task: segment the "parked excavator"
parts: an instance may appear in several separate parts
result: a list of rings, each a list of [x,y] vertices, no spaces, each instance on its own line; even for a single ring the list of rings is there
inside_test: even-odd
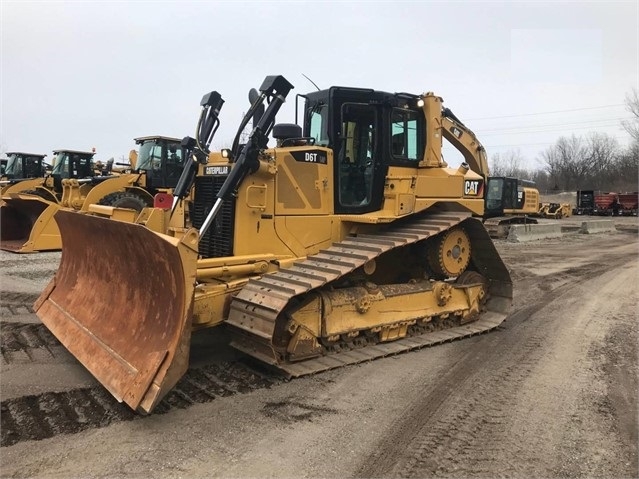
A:
[[[488,177],[487,182],[487,188],[485,202],[484,225],[492,238],[507,238],[512,224],[535,224],[539,222],[534,218],[538,213],[540,206],[540,195],[533,182],[510,177]]]
[[[44,162],[46,154],[39,154],[20,152],[7,152],[8,157],[5,161],[0,182],[0,194],[3,195],[20,191],[30,190],[41,184],[42,180],[51,170],[51,166]]]
[[[20,195],[5,195],[6,204],[2,210],[2,224],[3,228],[0,244],[1,249],[21,253],[62,249],[62,241],[54,215],[60,209],[64,208],[76,211],[87,211],[93,205],[103,205],[131,209],[138,215],[145,207],[154,205],[154,196],[160,192],[170,192],[177,183],[182,170],[185,156],[180,139],[163,136],[148,136],[134,139],[141,151],[130,156],[132,170],[113,172],[113,161],[109,161],[104,169],[95,174],[90,163],[93,153],[58,152],[56,166],[51,176],[41,185]],[[119,219],[132,217],[125,212],[121,212]]]
[[[489,176],[489,169],[485,150],[472,131],[467,128],[448,108],[443,108],[440,120],[442,135],[463,154],[467,164],[477,173],[483,177],[484,181],[477,184],[471,183],[464,183],[469,192],[476,191],[478,195],[484,198],[484,210],[480,215],[489,234],[493,238],[500,239],[507,238],[511,224],[535,224],[539,222],[533,217],[538,211],[540,202],[540,195],[533,181],[509,177]]]
[[[335,87],[297,96],[304,100],[302,124],[275,124],[276,115],[293,87],[283,76],[267,76],[258,91],[250,93],[251,104],[230,150],[212,154],[204,142],[208,129],[182,141],[190,147],[190,163],[181,176],[181,191],[194,190],[190,227],[180,234],[163,226],[177,217],[172,207],[145,209],[136,223],[119,222],[88,213],[57,212],[56,217],[64,242],[74,246],[63,250],[59,269],[33,307],[50,332],[118,399],[141,413],[149,413],[187,370],[192,331],[208,327],[225,327],[232,336],[232,346],[293,378],[493,330],[507,317],[513,299],[510,275],[480,219],[484,212],[485,152],[471,131],[453,119],[436,94],[390,93],[363,88]],[[442,158],[442,137],[451,139],[469,161],[458,168],[449,168]],[[240,144],[240,134],[253,116],[253,129],[245,144]],[[271,133],[277,145],[267,147]],[[150,222],[154,216],[166,221]]]

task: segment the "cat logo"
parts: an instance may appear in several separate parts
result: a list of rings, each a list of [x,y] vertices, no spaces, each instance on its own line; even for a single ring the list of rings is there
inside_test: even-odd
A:
[[[480,180],[465,180],[464,185],[464,196],[480,196],[482,192],[483,188],[483,182]]]

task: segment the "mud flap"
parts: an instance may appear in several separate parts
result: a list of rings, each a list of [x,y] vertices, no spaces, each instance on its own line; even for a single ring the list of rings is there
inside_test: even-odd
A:
[[[66,348],[105,386],[116,399],[143,413],[148,413],[177,382],[187,369],[191,328],[191,317],[197,261],[197,231],[191,230],[181,240],[153,232],[140,225],[102,218],[72,211],[60,210],[55,216],[65,246],[58,271],[34,306],[37,315]]]

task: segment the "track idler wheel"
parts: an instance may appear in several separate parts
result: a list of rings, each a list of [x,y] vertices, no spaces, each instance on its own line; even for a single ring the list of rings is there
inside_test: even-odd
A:
[[[455,227],[439,235],[434,239],[434,243],[430,245],[428,253],[428,261],[430,266],[435,274],[446,278],[459,276],[465,271],[469,264],[471,256],[471,245],[469,236],[462,227]]]

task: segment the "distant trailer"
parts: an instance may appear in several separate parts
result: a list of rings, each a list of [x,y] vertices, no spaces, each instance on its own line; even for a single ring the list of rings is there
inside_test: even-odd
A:
[[[593,215],[595,207],[595,190],[578,190],[577,193],[576,206],[573,210],[573,215]]]
[[[618,196],[621,207],[620,213],[623,215],[630,215],[637,216],[639,207],[639,192],[634,192],[630,193],[620,193]]]
[[[637,215],[639,199],[639,192],[625,193],[607,192],[609,193],[594,194],[594,200],[595,206],[592,213],[596,215],[615,216],[628,216]]]
[[[604,192],[593,190],[577,190],[576,206],[573,210],[573,215],[598,215],[605,216],[622,215],[626,216],[637,215],[639,207],[639,192],[626,193]],[[616,206],[615,199],[617,200]]]
[[[614,211],[612,207],[614,200],[617,195],[616,193],[603,193],[599,194],[594,194],[594,200],[595,206],[592,214],[599,215],[604,215],[609,216],[613,215]]]

